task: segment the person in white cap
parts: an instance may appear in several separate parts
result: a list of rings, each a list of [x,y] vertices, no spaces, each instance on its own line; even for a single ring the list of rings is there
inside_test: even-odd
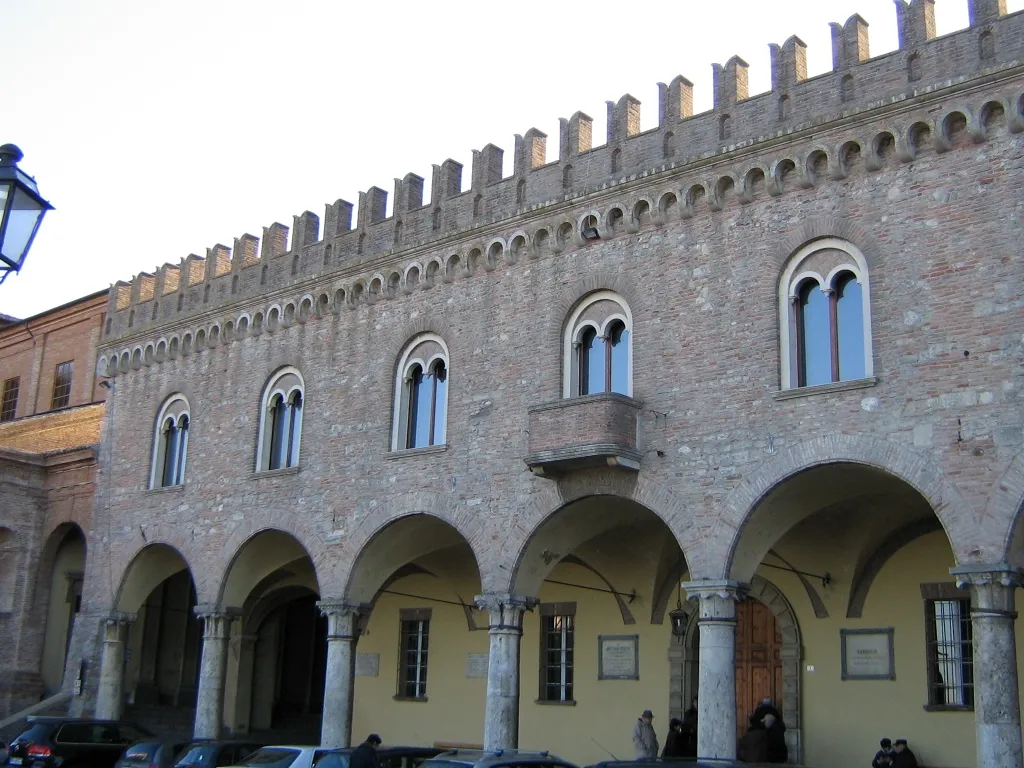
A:
[[[635,750],[635,755],[637,760],[657,758],[659,750],[659,743],[652,724],[654,714],[649,710],[644,710],[634,726],[632,738]]]

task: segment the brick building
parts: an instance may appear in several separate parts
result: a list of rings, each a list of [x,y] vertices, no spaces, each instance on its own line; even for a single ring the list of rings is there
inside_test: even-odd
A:
[[[1021,257],[1024,163],[1024,14],[1007,15],[999,0],[971,0],[971,27],[936,39],[931,0],[898,0],[900,50],[871,59],[866,22],[858,16],[833,27],[833,71],[809,79],[799,38],[772,47],[772,91],[750,98],[742,59],[715,66],[714,110],[692,115],[692,85],[682,76],[661,87],[658,128],[642,132],[635,98],[609,103],[607,143],[595,147],[591,118],[579,112],[562,122],[556,160],[547,162],[546,137],[534,128],[517,137],[510,176],[496,145],[475,152],[468,186],[454,160],[435,166],[428,201],[419,175],[397,179],[392,216],[378,187],[344,201],[296,217],[291,228],[278,224],[113,287],[97,367],[111,384],[104,436],[105,463],[90,538],[83,615],[75,625],[68,669],[84,660],[87,673],[71,708],[115,716],[127,705],[188,713],[197,734],[306,729],[332,745],[377,729],[390,740],[547,748],[581,762],[630,753],[629,731],[642,709],[655,709],[659,733],[697,697],[701,753],[730,755],[754,705],[770,695],[784,715],[791,758],[811,765],[860,766],[882,736],[906,737],[928,764],[1019,766],[1022,752],[1014,601],[1024,554],[1017,522],[1024,494]]]
[[[96,348],[102,332],[107,303],[107,291],[102,291],[23,320],[4,316],[0,322],[0,568],[0,633],[11,640],[0,647],[0,713],[10,714],[60,691],[70,630],[81,599],[98,450],[106,392],[96,374]]]

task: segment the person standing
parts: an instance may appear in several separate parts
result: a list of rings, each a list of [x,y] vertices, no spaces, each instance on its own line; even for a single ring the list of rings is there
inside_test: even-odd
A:
[[[659,749],[659,743],[653,727],[653,714],[650,709],[644,711],[634,726],[632,736],[636,760],[657,758]]]
[[[355,749],[352,753],[349,760],[349,768],[378,768],[377,763],[377,749],[382,742],[379,735],[373,733],[368,736],[366,740]]]
[[[741,762],[754,763],[762,763],[767,762],[767,733],[764,722],[751,715],[747,732],[740,738],[737,747],[737,757]]]
[[[788,748],[785,741],[785,726],[771,714],[766,714],[762,721],[767,734],[766,743],[766,761],[770,763],[786,763],[788,759]]]
[[[698,698],[694,696],[691,702],[691,707],[684,713],[682,730],[686,738],[686,751],[685,756],[694,757],[698,756]]]
[[[892,747],[892,743],[890,739],[886,737],[880,740],[880,748],[876,754],[872,762],[872,768],[891,768],[893,765],[893,760],[895,753]]]
[[[677,758],[687,756],[687,735],[682,728],[683,722],[677,718],[671,718],[669,724],[670,729],[667,736],[665,746],[661,756],[664,758]]]

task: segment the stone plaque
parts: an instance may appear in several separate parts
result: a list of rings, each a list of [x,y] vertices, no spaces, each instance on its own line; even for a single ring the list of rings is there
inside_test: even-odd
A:
[[[599,635],[599,680],[639,680],[638,645],[639,635]]]
[[[466,674],[466,678],[487,678],[489,665],[489,654],[485,653],[469,653],[467,657]]]
[[[379,674],[379,663],[380,657],[379,653],[357,653],[355,660],[355,676],[377,677]]]
[[[894,645],[894,627],[875,629],[841,629],[842,671],[842,680],[895,680]]]

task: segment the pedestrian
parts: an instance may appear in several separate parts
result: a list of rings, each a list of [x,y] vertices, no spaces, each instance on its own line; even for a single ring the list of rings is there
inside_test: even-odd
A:
[[[913,751],[909,749],[906,739],[896,739],[894,746],[894,753],[892,763],[892,768],[917,768],[918,764]]]
[[[695,758],[698,754],[698,699],[695,695],[692,699],[690,708],[684,713],[683,722],[683,732],[686,737],[686,756]]]
[[[783,719],[780,713],[775,707],[770,697],[765,697],[755,710],[753,716],[759,721],[763,721],[764,717],[769,714],[773,715],[778,722],[783,722]]]
[[[749,719],[749,726],[747,732],[740,739],[737,746],[737,757],[740,761],[750,763],[763,763],[767,761],[767,733],[764,723],[751,715]]]
[[[687,737],[682,729],[683,721],[677,718],[670,718],[669,725],[670,729],[666,738],[665,746],[662,752],[662,758],[675,758],[687,756],[686,745]]]
[[[382,743],[381,737],[375,733],[371,733],[364,742],[357,747],[352,753],[349,759],[349,768],[378,768],[377,761],[377,749]]]
[[[766,761],[770,763],[786,763],[788,759],[788,748],[785,741],[785,726],[770,713],[765,715],[762,721],[767,735],[766,740]]]
[[[891,768],[893,765],[893,758],[895,753],[893,749],[891,740],[885,737],[880,740],[880,748],[876,754],[872,762],[872,768]]]
[[[644,710],[634,726],[632,736],[636,760],[657,758],[659,750],[659,743],[652,724],[654,715],[650,710]],[[359,768],[357,765],[350,768]]]

